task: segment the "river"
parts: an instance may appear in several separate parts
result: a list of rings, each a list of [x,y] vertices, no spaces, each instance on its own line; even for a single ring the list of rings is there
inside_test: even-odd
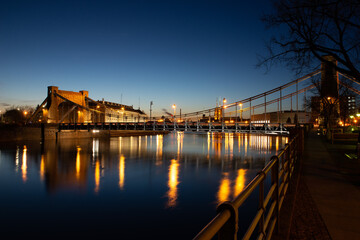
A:
[[[43,146],[37,141],[0,143],[0,221],[2,233],[13,237],[32,236],[48,238],[61,237],[73,238],[84,237],[99,237],[103,239],[191,239],[215,216],[217,204],[236,197],[268,161],[270,157],[282,149],[287,141],[287,137],[250,134],[214,133],[201,134],[173,132],[166,135],[127,137],[119,137],[107,139],[77,139],[46,142]],[[242,211],[240,232],[248,222],[248,218],[257,210],[256,196],[249,198]]]

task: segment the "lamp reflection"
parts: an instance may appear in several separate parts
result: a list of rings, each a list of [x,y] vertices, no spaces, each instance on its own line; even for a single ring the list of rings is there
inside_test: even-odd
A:
[[[18,171],[19,165],[19,157],[20,153],[19,146],[17,146],[15,159],[16,173]]]
[[[211,141],[211,134],[209,131],[207,134],[207,159],[209,159],[210,155]]]
[[[45,159],[44,154],[41,155],[40,168],[40,179],[43,180],[44,180],[45,172]]]
[[[125,173],[125,157],[122,155],[121,154],[119,161],[119,186],[122,191],[124,187]]]
[[[177,156],[179,160],[180,158],[180,156],[182,152],[183,144],[183,132],[177,132]]]
[[[159,164],[162,162],[158,162],[162,159],[163,149],[163,135],[157,135],[156,138],[157,147],[156,148],[156,156],[157,164]]]
[[[246,170],[244,169],[238,169],[237,172],[237,177],[235,181],[234,192],[233,196],[234,198],[240,194],[244,188],[245,186],[245,178]]]
[[[98,193],[100,185],[100,162],[98,161],[96,161],[95,166],[95,193]]]
[[[173,159],[172,158],[171,163],[169,168],[168,181],[168,185],[169,189],[167,193],[168,201],[167,206],[170,207],[175,207],[177,203],[178,191],[177,187],[179,183],[178,179],[179,169],[179,164],[177,160]]]
[[[79,147],[77,147],[76,163],[76,178],[79,179],[80,177],[80,165],[81,167],[80,158],[80,154],[81,148]]]
[[[231,161],[233,158],[233,154],[234,138],[233,133],[230,133],[229,136],[229,155]]]
[[[99,139],[93,139],[92,146],[92,150],[93,158],[95,159],[99,154]]]
[[[230,200],[229,198],[230,194],[230,186],[231,182],[229,178],[229,173],[225,172],[227,173],[223,173],[223,178],[221,179],[219,189],[217,194],[217,198],[219,203],[222,202]]]
[[[237,197],[243,190],[245,187],[246,177],[245,179],[246,174],[246,170],[244,169],[238,169],[235,181],[233,181],[230,177],[230,173],[228,172],[224,172],[221,180],[220,181],[219,189],[217,193],[217,199],[218,203],[221,203],[225,201],[229,201],[231,196],[231,194],[233,198]]]
[[[27,180],[27,148],[25,144],[23,149],[22,164],[21,168],[22,172],[22,178],[25,183]]]

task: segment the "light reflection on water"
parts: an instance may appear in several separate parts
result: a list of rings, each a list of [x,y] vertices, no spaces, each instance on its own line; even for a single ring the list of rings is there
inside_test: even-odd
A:
[[[60,215],[80,211],[81,221],[87,226],[96,223],[90,222],[95,216],[102,219],[103,226],[121,225],[125,235],[128,228],[135,226],[136,222],[120,218],[128,213],[149,223],[147,236],[162,238],[157,235],[161,224],[163,231],[172,231],[185,222],[189,222],[186,232],[183,228],[179,238],[192,238],[214,214],[217,203],[230,200],[237,196],[251,180],[260,169],[264,167],[270,157],[280,150],[287,141],[287,137],[224,133],[190,134],[179,132],[166,135],[131,137],[122,137],[107,139],[91,139],[63,140],[58,143],[52,142],[46,143],[42,151],[38,142],[16,143],[0,146],[0,182],[10,182],[8,187],[0,184],[0,197],[0,207],[0,211],[11,201],[25,200],[28,204],[28,212],[37,209],[45,218],[34,220],[32,224],[46,225],[51,232],[51,228],[44,219],[50,219],[49,223],[61,219]],[[0,224],[4,221],[11,230],[10,216],[19,210],[15,208],[6,209],[0,218]],[[53,202],[57,203],[50,211],[46,207]],[[12,189],[23,189],[14,194]],[[58,213],[55,209],[62,209],[63,213]],[[112,210],[104,211],[104,206]],[[115,222],[111,221],[112,217],[117,218]],[[155,221],[149,217],[156,216]],[[51,198],[45,197],[47,193]],[[64,202],[64,198],[69,200]]]

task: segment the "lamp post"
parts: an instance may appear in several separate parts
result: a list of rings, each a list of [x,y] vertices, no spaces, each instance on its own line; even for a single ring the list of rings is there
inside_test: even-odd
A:
[[[227,102],[226,98],[223,98],[223,107],[222,118],[224,123],[225,117],[225,110],[226,106],[225,103]]]
[[[243,109],[242,108],[243,104],[241,103],[239,104],[240,108],[240,124],[242,121],[242,113]]]
[[[172,107],[174,110],[173,120],[175,121],[176,109],[176,105],[174,104],[173,103]]]
[[[150,101],[150,120],[151,122],[152,114],[152,109],[153,101]]]
[[[176,105],[174,104],[173,103],[172,107],[174,110],[173,121],[174,127],[174,131],[176,131],[176,121],[175,117],[176,113]]]

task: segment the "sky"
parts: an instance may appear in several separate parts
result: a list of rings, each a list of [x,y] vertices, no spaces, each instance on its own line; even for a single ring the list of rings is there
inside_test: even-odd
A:
[[[76,91],[89,90],[89,97],[95,100],[105,100],[139,107],[149,114],[150,101],[153,101],[153,115],[162,114],[162,108],[170,111],[173,104],[184,113],[215,107],[217,99],[225,98],[230,102],[241,100],[274,88],[295,79],[295,74],[280,66],[273,67],[268,73],[265,68],[256,68],[258,56],[266,54],[265,44],[275,32],[266,29],[260,18],[263,14],[271,11],[270,1],[264,0],[242,1],[212,0],[200,1],[195,0],[139,1],[135,0],[123,1],[34,1],[1,0],[0,5],[0,111],[10,106],[26,105],[35,106],[41,103],[47,96],[47,86],[57,86],[62,90]]]

